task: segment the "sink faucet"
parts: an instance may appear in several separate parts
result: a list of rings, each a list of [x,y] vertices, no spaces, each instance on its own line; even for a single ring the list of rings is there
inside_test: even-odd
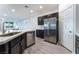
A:
[[[6,30],[5,29],[5,24],[12,24],[11,26],[9,25],[6,26],[6,28],[13,28],[13,23],[14,22],[3,22],[2,25],[3,23],[2,28],[2,33],[4,34]],[[8,32],[9,32],[9,31],[8,30]]]

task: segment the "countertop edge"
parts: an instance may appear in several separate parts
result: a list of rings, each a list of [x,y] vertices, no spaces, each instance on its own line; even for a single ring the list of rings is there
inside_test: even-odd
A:
[[[16,34],[12,36],[9,37],[11,38],[6,38],[6,40],[4,41],[0,41],[0,45],[6,44],[8,42],[21,35],[28,32],[33,32],[31,31],[23,31],[23,32]],[[34,29],[33,31],[35,31]],[[4,37],[3,36],[3,38],[4,38]]]

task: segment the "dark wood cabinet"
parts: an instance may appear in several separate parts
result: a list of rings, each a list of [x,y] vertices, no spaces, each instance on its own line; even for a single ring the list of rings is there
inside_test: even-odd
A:
[[[21,36],[14,38],[13,40],[9,42],[9,53],[12,54],[18,54],[22,53],[21,49],[22,51],[21,44]]]
[[[26,47],[26,33],[24,33],[21,38],[22,38],[21,41],[21,48],[22,50],[20,51],[24,52],[24,50]]]
[[[21,53],[20,49],[21,51],[21,47],[19,41],[15,46],[11,48],[11,54],[20,54]]]
[[[43,17],[38,17],[38,25],[44,25],[44,22]]]
[[[44,30],[36,30],[36,36],[40,38],[44,39]]]
[[[27,32],[15,38],[11,41],[9,43],[9,53],[12,54],[22,54],[26,48],[27,48],[33,45],[34,43],[35,45],[35,31],[29,31],[31,32]]]
[[[31,32],[26,32],[14,38],[10,41],[2,45],[0,45],[0,54],[22,54],[26,48],[31,46],[31,45],[35,44],[35,31],[29,31]]]
[[[6,44],[0,45],[0,54],[8,54],[9,53],[9,49],[8,44],[7,42]]]

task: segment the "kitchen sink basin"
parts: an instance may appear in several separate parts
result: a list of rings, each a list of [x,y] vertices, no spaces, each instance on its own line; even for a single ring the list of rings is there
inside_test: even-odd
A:
[[[11,36],[19,33],[21,32],[10,32],[12,33],[8,33],[4,34],[6,33],[0,35],[0,37],[2,37]]]

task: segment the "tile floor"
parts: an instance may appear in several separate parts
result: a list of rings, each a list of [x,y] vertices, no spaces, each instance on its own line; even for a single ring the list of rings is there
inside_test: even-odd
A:
[[[71,54],[71,52],[70,52],[66,49],[60,45],[56,44],[58,45],[56,45],[43,41],[44,40],[40,38],[36,38],[36,44],[28,48],[24,51],[24,54]]]

